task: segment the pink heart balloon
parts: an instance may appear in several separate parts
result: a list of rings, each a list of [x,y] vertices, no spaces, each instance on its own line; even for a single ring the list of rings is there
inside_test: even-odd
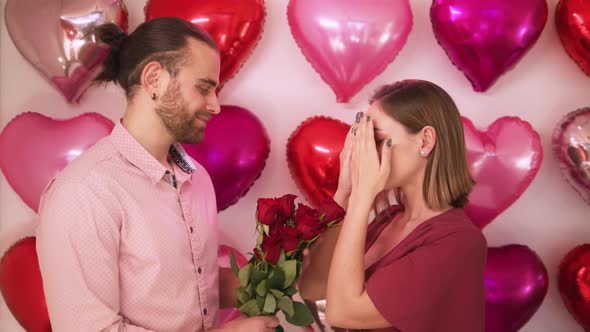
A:
[[[375,0],[371,1],[359,0],[290,0],[287,11],[288,21],[295,40],[306,58],[323,79],[332,89],[336,95],[338,102],[348,102],[364,85],[372,80],[385,69],[388,64],[393,61],[405,43],[412,27],[412,15],[408,0]]]
[[[58,88],[68,101],[78,100],[97,74],[101,63],[108,50],[107,45],[99,44],[92,31],[96,26],[106,23],[113,23],[119,25],[123,31],[127,29],[127,12],[123,0],[71,0],[49,1],[27,0],[8,0],[6,4],[5,17],[8,32],[15,45],[23,56]]]
[[[497,248],[489,248],[485,270],[486,308],[486,332],[516,332],[534,315],[543,301],[548,291],[548,277],[546,268],[540,258],[528,247],[521,245],[509,245]]]
[[[547,21],[548,11],[546,0],[522,0],[516,1],[494,0],[434,0],[430,12],[434,33],[439,43],[445,50],[450,59],[466,76],[470,81],[475,91],[485,91],[505,72],[513,67],[526,53],[538,39]]]
[[[469,202],[465,209],[467,214],[478,227],[483,228],[518,199],[534,179],[543,160],[543,152],[539,136],[529,123],[515,117],[504,117],[497,120],[485,131],[478,131],[469,119],[463,117],[468,162],[470,171],[477,184],[469,197]]]
[[[564,116],[559,122],[555,128],[552,141],[554,154],[558,161],[563,175],[571,186],[575,189],[586,202],[590,204],[590,108],[586,107],[570,113]]]
[[[231,268],[230,259],[230,252],[233,252],[237,264],[240,268],[246,265],[247,261],[245,257],[239,252],[235,249],[225,245],[220,245],[218,253],[218,266],[222,268]],[[225,308],[220,310],[218,322],[220,326],[241,316],[241,313],[235,308]]]
[[[212,179],[216,194],[218,211],[221,211],[234,204],[247,193],[250,188],[260,175],[265,166],[266,160],[270,152],[270,140],[263,125],[255,115],[246,109],[236,106],[230,106],[222,105],[220,114],[213,116],[206,128],[204,141],[200,144],[194,145],[184,145],[187,153],[200,163],[208,172]],[[239,136],[234,135],[239,132]]]
[[[0,134],[0,168],[12,188],[29,207],[37,211],[41,193],[50,180],[69,163],[93,145],[100,139],[110,134],[114,125],[112,121],[96,113],[87,113],[71,119],[63,120],[55,120],[38,113],[28,112],[19,115],[10,121]]]

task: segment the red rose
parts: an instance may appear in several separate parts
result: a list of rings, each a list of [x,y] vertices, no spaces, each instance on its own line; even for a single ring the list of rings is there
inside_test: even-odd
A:
[[[301,235],[303,240],[310,240],[312,239],[327,229],[327,225],[320,221],[319,211],[311,208],[310,207],[300,203],[297,210],[295,217],[295,224],[296,228]]]
[[[280,217],[283,222],[290,218],[292,218],[295,211],[295,200],[297,196],[290,194],[288,194],[283,196],[278,199],[280,203],[281,211],[281,215]]]
[[[275,265],[280,257],[281,249],[281,238],[278,236],[273,236],[269,237],[265,235],[263,237],[262,245],[261,243],[262,250],[265,254],[266,261],[274,265]]]
[[[300,234],[296,228],[288,225],[284,225],[281,230],[281,235],[280,233],[281,238],[282,246],[286,253],[288,253],[297,249],[298,249],[300,243],[302,239]]]
[[[258,200],[257,215],[259,222],[265,225],[272,226],[278,223],[284,224],[287,219],[291,218],[294,212],[295,206],[294,202],[296,197],[297,196],[289,194],[278,198],[262,198]]]
[[[257,218],[259,222],[265,225],[273,225],[280,207],[276,199],[262,198],[258,199],[257,212]]]
[[[327,198],[323,203],[319,209],[325,214],[322,220],[324,223],[330,223],[336,221],[341,221],[345,217],[346,211],[337,203],[331,198]]]

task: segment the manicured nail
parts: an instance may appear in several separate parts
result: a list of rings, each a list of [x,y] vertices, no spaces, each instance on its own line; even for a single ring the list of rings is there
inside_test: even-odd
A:
[[[367,122],[370,122],[371,118],[370,116],[367,116]]]
[[[392,146],[392,142],[391,138],[388,138],[386,143],[387,147],[391,147]]]
[[[361,116],[361,112],[357,112],[356,117],[356,123],[360,123]]]
[[[353,135],[356,136],[357,131],[355,127],[353,130]]]

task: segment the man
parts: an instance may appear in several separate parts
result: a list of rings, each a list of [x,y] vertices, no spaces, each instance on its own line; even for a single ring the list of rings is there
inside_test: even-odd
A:
[[[115,82],[125,90],[128,103],[121,121],[117,121],[112,133],[75,160],[48,185],[41,200],[40,219],[37,236],[37,249],[50,320],[54,331],[207,331],[216,328],[216,318],[219,306],[231,307],[236,304],[236,279],[228,268],[218,273],[217,258],[218,243],[215,193],[210,179],[204,168],[189,157],[178,143],[198,143],[202,141],[207,121],[221,110],[215,93],[220,69],[219,51],[214,41],[202,30],[188,22],[175,18],[159,18],[144,23],[128,36],[112,24],[99,27],[95,32],[96,37],[112,47],[97,82]],[[273,317],[255,317],[235,321],[221,327],[221,331],[273,331],[279,321]]]

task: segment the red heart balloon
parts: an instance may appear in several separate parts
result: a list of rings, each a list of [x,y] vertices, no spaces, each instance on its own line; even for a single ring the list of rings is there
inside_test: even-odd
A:
[[[567,309],[580,325],[584,327],[585,331],[590,331],[590,244],[583,244],[570,251],[563,259],[560,264],[558,276],[559,290],[562,299]]]
[[[342,149],[347,134],[350,129],[349,125],[337,120],[325,117],[314,117],[306,120],[295,130],[288,140],[287,149],[287,160],[291,175],[299,188],[310,203],[316,206],[320,205],[325,199],[333,196],[337,188],[339,172],[339,155]]]
[[[478,131],[469,119],[463,117],[468,162],[470,171],[477,184],[469,197],[469,203],[465,209],[467,214],[478,227],[483,228],[518,199],[534,179],[543,160],[543,152],[539,136],[529,123],[515,117],[504,117],[497,120],[485,131]]]
[[[4,255],[0,261],[0,290],[7,305],[13,315],[25,330],[29,332],[46,332],[52,330],[50,324],[43,288],[36,250],[36,241],[34,237],[27,237],[14,244]]]
[[[555,17],[555,22],[558,34],[565,49],[569,55],[587,75],[590,75],[590,2],[585,0],[560,0],[556,8]]]
[[[161,17],[170,16],[182,18],[199,26],[205,30],[212,36],[219,46],[221,59],[220,87],[237,73],[256,45],[262,34],[265,12],[263,0],[225,0],[205,1],[183,0],[150,0],[145,7],[146,20]]]
[[[106,136],[111,132],[114,125],[112,121],[96,113],[86,113],[74,118],[65,120],[55,120],[38,113],[22,113],[9,122],[0,134],[0,167],[8,182],[15,191],[28,206],[37,211],[41,193],[50,180],[70,162],[93,145],[100,139]]]

